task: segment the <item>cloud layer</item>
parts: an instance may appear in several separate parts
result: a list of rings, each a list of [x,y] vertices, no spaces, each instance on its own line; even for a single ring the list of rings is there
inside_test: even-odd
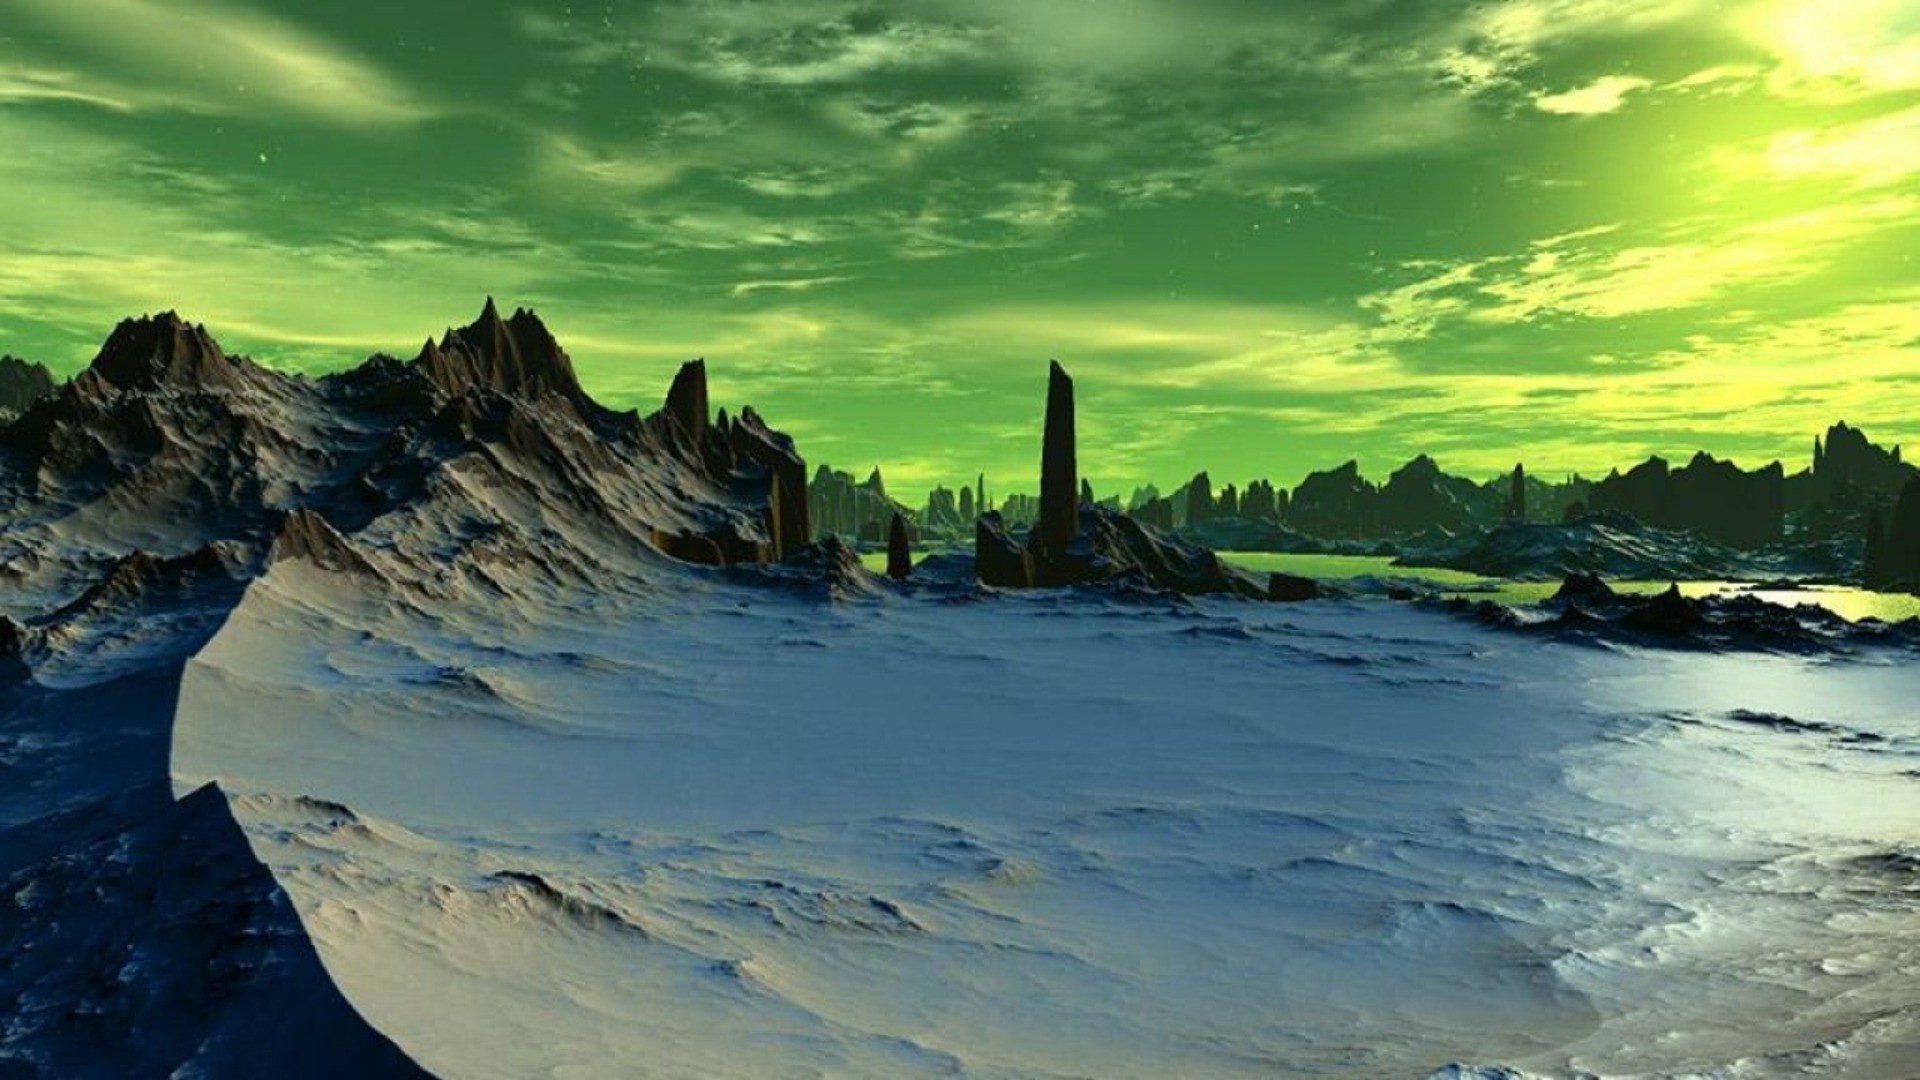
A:
[[[722,398],[758,402],[817,458],[920,485],[988,470],[1012,489],[1032,482],[1044,360],[1056,355],[1082,376],[1087,471],[1101,485],[1298,473],[1354,455],[1376,473],[1423,449],[1461,470],[1598,468],[1653,449],[1797,457],[1815,429],[1842,415],[1890,441],[1914,436],[1920,178],[1920,25],[1898,0],[1826,5],[1807,0],[1544,0],[1317,3],[1306,0],[936,0],[467,5],[460,18],[357,0],[323,7],[257,0],[0,0],[0,320],[0,347],[72,369],[125,313],[177,306],[269,362],[314,369],[402,351],[493,294],[548,314],[598,394],[649,406],[679,359],[707,355]]]

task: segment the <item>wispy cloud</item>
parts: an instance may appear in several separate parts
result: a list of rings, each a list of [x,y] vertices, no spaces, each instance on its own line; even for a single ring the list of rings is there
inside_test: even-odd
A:
[[[437,110],[419,94],[353,51],[287,20],[218,0],[86,0],[5,0],[0,5],[16,28],[48,36],[58,45],[98,56],[115,75],[111,82],[78,77],[69,80],[64,92],[133,109],[175,108],[201,112],[293,114],[341,126],[387,126],[416,122]]]
[[[1651,80],[1636,76],[1608,75],[1582,86],[1557,93],[1540,93],[1533,97],[1534,106],[1544,112],[1558,115],[1589,116],[1613,113],[1624,107],[1629,95],[1652,86]]]
[[[758,280],[736,282],[729,288],[729,295],[738,298],[745,298],[758,293],[771,292],[802,293],[856,280],[852,275],[829,275],[820,277]]]
[[[1819,130],[1797,130],[1772,137],[1763,153],[1765,166],[1780,176],[1791,178],[1812,176],[1840,178],[1859,188],[1882,187],[1899,183],[1920,173],[1920,106],[1855,123]]]

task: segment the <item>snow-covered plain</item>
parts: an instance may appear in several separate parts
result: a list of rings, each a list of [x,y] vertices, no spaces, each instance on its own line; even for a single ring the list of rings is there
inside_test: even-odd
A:
[[[1457,1061],[1545,1075],[1913,1077],[1920,1054],[1920,678],[1905,655],[1835,661],[1546,646],[1387,602],[1134,602],[1060,591],[976,598],[932,590],[828,602],[692,570],[592,600],[398,607],[349,577],[288,560],[260,579],[185,674],[172,747],[176,789],[217,778],[260,856],[292,895],[329,971],[359,1011],[430,1071],[447,1076],[1423,1077]]]

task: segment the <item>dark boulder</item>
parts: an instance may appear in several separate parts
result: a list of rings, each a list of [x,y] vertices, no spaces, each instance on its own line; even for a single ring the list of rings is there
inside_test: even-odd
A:
[[[1313,579],[1296,575],[1276,572],[1269,575],[1265,597],[1272,602],[1297,602],[1324,598],[1327,594],[1319,582]]]

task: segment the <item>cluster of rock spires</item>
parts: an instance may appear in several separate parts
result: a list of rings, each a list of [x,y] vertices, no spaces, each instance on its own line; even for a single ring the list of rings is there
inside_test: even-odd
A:
[[[913,531],[913,512],[889,496],[881,471],[876,467],[863,482],[851,474],[822,464],[816,470],[807,490],[807,499],[815,537],[835,535],[869,544],[885,543],[892,516],[899,514]]]
[[[1398,555],[1406,564],[1535,577],[1582,569],[1624,574],[1690,572],[1709,577],[1756,572],[1911,585],[1916,577],[1890,550],[1911,550],[1891,524],[1901,489],[1917,473],[1899,451],[1875,445],[1858,429],[1840,422],[1815,442],[1812,467],[1790,475],[1779,462],[1749,471],[1701,452],[1678,469],[1659,456],[1595,482],[1576,475],[1543,481],[1520,464],[1496,480],[1480,481],[1446,474],[1429,455],[1418,455],[1379,485],[1365,479],[1355,461],[1308,475],[1291,491],[1263,479],[1217,487],[1205,470],[1168,495],[1148,484],[1125,501],[1126,513],[1143,525],[1207,546],[1232,550]],[[884,540],[885,521],[898,509],[917,544],[956,540],[972,523],[961,511],[984,512],[985,500],[939,486],[918,518],[893,503],[852,536],[876,545]],[[1000,528],[1015,531],[1040,519],[1042,499],[1014,492],[998,503]],[[1096,500],[1089,489],[1081,501],[1119,511],[1120,499]],[[1874,567],[1863,574],[1863,555],[1871,553]]]
[[[348,534],[443,483],[448,463],[465,459],[516,487],[536,486],[549,501],[636,536],[676,559],[712,564],[774,561],[807,546],[810,538],[804,464],[788,437],[770,428],[754,410],[711,416],[702,361],[682,367],[661,410],[645,418],[600,407],[582,389],[566,353],[531,310],[503,318],[490,299],[476,322],[428,341],[410,363],[379,355],[357,368],[315,380],[286,376],[225,353],[204,328],[168,312],[119,324],[88,368],[0,431],[0,505],[10,506],[15,524],[61,513],[140,533],[139,511],[199,541],[260,539],[296,512],[308,511]]]
[[[1920,618],[1888,623],[1873,619],[1850,621],[1821,606],[1809,603],[1788,607],[1745,593],[1688,597],[1676,583],[1659,593],[1641,594],[1615,591],[1599,574],[1580,572],[1567,575],[1554,595],[1529,612],[1486,600],[1419,598],[1419,602],[1440,607],[1498,629],[1578,643],[1623,644],[1718,651],[1754,651],[1826,655],[1853,646],[1920,647]]]

